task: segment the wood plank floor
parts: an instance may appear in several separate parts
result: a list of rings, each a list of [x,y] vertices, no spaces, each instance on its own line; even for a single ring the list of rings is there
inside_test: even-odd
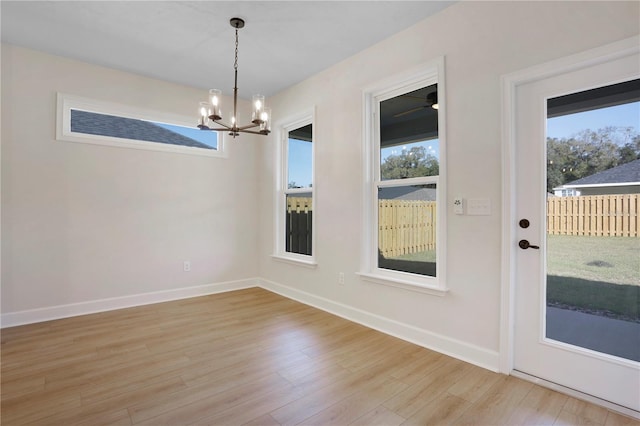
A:
[[[258,288],[4,329],[1,335],[1,425],[193,425],[439,425],[547,424],[552,425],[636,425],[640,423],[610,411],[512,377],[497,374],[389,336]]]

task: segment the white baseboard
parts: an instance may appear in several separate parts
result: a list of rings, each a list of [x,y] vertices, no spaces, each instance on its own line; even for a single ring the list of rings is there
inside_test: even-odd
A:
[[[170,301],[195,297],[230,291],[256,287],[257,279],[240,280],[183,288],[126,296],[69,304],[2,314],[0,318],[0,328],[9,327],[46,321],[107,311]]]
[[[379,331],[432,350],[445,354],[495,372],[499,372],[499,353],[454,339],[368,312],[261,278],[252,278],[243,280],[233,281],[112,298],[1,314],[0,319],[0,328],[16,326],[113,310],[195,297],[255,287],[259,287],[322,310]]]
[[[418,345],[444,354],[495,372],[499,372],[499,353],[422,329],[346,305],[264,279],[258,279],[259,286],[265,289],[289,298],[314,307],[368,327]]]

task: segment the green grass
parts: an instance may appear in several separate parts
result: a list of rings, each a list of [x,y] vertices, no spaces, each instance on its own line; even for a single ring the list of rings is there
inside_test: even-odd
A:
[[[436,262],[436,250],[429,250],[427,251],[414,253],[402,255],[397,256],[389,259],[405,260],[407,261],[428,262]]]
[[[547,275],[547,305],[577,310],[603,316],[632,321],[640,321],[640,286],[613,284],[600,281],[591,281],[578,278]]]
[[[547,303],[553,305],[631,321],[640,321],[640,238],[626,237],[598,237],[549,235],[547,239]]]
[[[640,238],[628,237],[599,237],[550,235],[547,239],[547,300],[550,305],[627,320],[640,322]],[[386,268],[418,273],[424,273],[412,265],[435,264],[435,250],[399,256],[385,260],[390,264]]]
[[[640,238],[628,237],[597,237],[549,235],[547,239],[547,271],[549,275],[578,278],[592,281],[619,284],[623,284],[640,286]]]

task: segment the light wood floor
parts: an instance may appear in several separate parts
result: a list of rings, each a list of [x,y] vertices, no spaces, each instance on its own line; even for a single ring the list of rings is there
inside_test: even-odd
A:
[[[601,408],[512,377],[497,374],[386,335],[260,289],[252,289],[11,328],[2,330],[1,425],[141,424],[156,425],[206,424],[217,425],[380,425],[419,424],[423,425],[556,424],[622,425],[640,423]]]

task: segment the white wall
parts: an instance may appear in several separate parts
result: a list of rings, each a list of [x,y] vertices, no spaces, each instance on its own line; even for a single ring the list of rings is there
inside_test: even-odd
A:
[[[5,319],[13,313],[162,291],[174,292],[187,288],[252,278],[258,275],[256,260],[257,247],[256,184],[258,177],[255,150],[255,136],[243,136],[228,143],[229,158],[217,158],[55,141],[56,92],[186,116],[191,114],[195,126],[198,101],[206,97],[206,90],[198,90],[3,44],[2,49],[2,312]],[[183,272],[183,260],[191,260],[192,272]]]
[[[318,268],[310,269],[277,262],[269,256],[273,249],[273,218],[275,158],[275,136],[263,147],[260,157],[266,178],[261,183],[261,202],[265,215],[261,216],[260,271],[265,279],[282,285],[273,287],[304,300],[331,307],[337,312],[381,323],[387,320],[390,329],[400,322],[424,344],[433,346],[497,370],[499,344],[501,265],[501,134],[500,75],[639,34],[639,2],[461,2],[281,93],[270,101],[274,116],[283,119],[313,106],[317,107],[316,136],[316,180],[315,184]],[[362,281],[357,275],[361,260],[363,179],[362,138],[362,90],[379,81],[440,56],[446,57],[448,197],[490,198],[493,212],[491,216],[455,216],[450,207],[447,217],[447,276],[450,293],[442,298]],[[338,272],[346,273],[346,286],[338,286]]]

